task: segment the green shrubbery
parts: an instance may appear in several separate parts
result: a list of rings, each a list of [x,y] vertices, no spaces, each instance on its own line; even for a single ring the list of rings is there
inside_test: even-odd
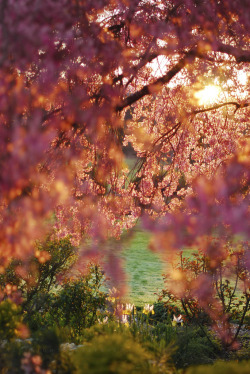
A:
[[[16,343],[14,339],[18,339],[18,328],[20,325],[21,320],[20,309],[17,305],[9,300],[5,300],[0,303],[0,373],[2,373],[1,369],[8,366],[8,367],[12,366],[14,360],[14,366],[20,367],[20,356],[23,354],[18,354],[19,349],[17,347],[21,344]]]
[[[97,321],[98,316],[97,311],[104,306],[105,300],[105,294],[100,290],[103,280],[103,275],[98,265],[90,265],[86,275],[73,280],[68,280],[58,289],[56,293],[44,295],[43,293],[37,294],[36,296],[43,307],[33,313],[26,314],[26,321],[31,330],[35,331],[41,328],[46,328],[54,326],[65,328],[69,331],[71,338],[78,339],[76,338],[82,334],[83,329],[92,325]],[[43,299],[43,305],[41,302]]]
[[[222,320],[227,330],[229,325],[233,321],[237,321],[237,327],[232,334],[228,334],[228,336],[223,342],[226,349],[234,346],[245,319],[249,310],[250,303],[249,282],[249,275],[245,261],[245,252],[241,247],[234,250],[230,247],[225,249],[225,259],[215,268],[213,265],[212,259],[201,250],[194,252],[188,256],[184,256],[181,251],[180,258],[177,264],[174,265],[174,269],[180,274],[185,275],[185,291],[180,294],[174,294],[173,288],[169,287],[167,273],[164,277],[166,285],[159,296],[159,300],[164,302],[167,311],[171,313],[171,311],[176,313],[176,309],[186,316],[187,321],[201,327],[205,325],[215,325],[219,326]],[[217,311],[201,306],[197,297],[193,296],[193,286],[199,277],[207,274],[211,277],[212,281],[211,287],[217,301]],[[230,270],[228,264],[228,263],[230,263]]]
[[[88,272],[84,277],[65,283],[64,285],[58,294],[51,308],[52,319],[60,326],[69,328],[71,332],[72,338],[78,339],[76,338],[81,335],[84,329],[91,326],[97,322],[98,316],[97,311],[105,306],[105,293],[99,290],[103,282],[103,275],[98,265],[89,265]]]
[[[20,314],[21,308],[11,301],[7,299],[7,300],[2,301],[0,304],[0,334],[1,340],[12,340],[16,335],[17,330],[18,326],[20,323],[21,319]]]
[[[84,275],[68,278],[69,271],[76,260],[76,249],[72,246],[69,238],[58,240],[53,240],[49,238],[43,243],[38,243],[33,257],[28,260],[24,267],[25,271],[20,273],[19,269],[23,262],[14,260],[0,277],[0,289],[3,299],[8,298],[0,303],[0,345],[2,349],[0,355],[0,368],[5,368],[3,373],[14,372],[20,373],[23,356],[29,365],[33,365],[40,356],[43,368],[48,368],[53,364],[57,369],[63,365],[73,368],[73,365],[68,358],[68,353],[60,350],[60,344],[66,341],[77,341],[85,328],[89,327],[96,323],[98,316],[98,310],[104,307],[105,301],[105,295],[100,289],[105,277],[98,264],[88,264]],[[17,300],[18,306],[9,299]]]
[[[30,259],[27,272],[21,276],[18,270],[21,261],[13,261],[0,278],[1,291],[4,298],[0,304],[0,374],[31,373],[38,371],[43,374],[48,370],[55,374],[110,373],[171,373],[191,365],[210,364],[222,356],[222,347],[204,323],[195,324],[195,319],[180,325],[172,323],[173,313],[180,314],[180,305],[172,298],[172,305],[159,302],[153,306],[147,305],[143,308],[136,308],[130,304],[123,305],[115,295],[114,288],[108,295],[101,291],[101,287],[105,281],[103,272],[97,264],[89,264],[84,275],[76,277],[67,277],[76,259],[76,251],[68,238],[59,241],[48,239],[42,244],[38,244],[35,256]],[[240,374],[239,367],[244,369],[244,365],[234,363],[228,368],[230,374]],[[199,370],[204,370],[199,368],[189,368],[188,374],[199,374]],[[214,365],[215,370],[219,371],[223,364]],[[20,302],[18,306],[10,299]],[[206,370],[211,370],[211,366],[205,366]]]
[[[157,372],[153,364],[154,356],[151,354],[137,342],[126,334],[113,333],[109,335],[101,335],[94,337],[91,342],[78,349],[74,355],[74,359],[77,369],[77,373],[82,374],[88,373],[89,374],[107,373],[114,374],[140,373],[149,374]]]
[[[233,361],[231,362],[217,362],[213,365],[204,365],[196,367],[192,367],[187,370],[185,374],[247,374],[249,373],[250,361],[236,362],[238,361]]]
[[[94,264],[89,264],[83,277],[79,275],[69,278],[66,275],[76,260],[76,249],[71,243],[69,238],[58,240],[52,240],[49,238],[43,243],[38,243],[35,251],[35,255],[28,260],[28,270],[21,276],[18,272],[22,262],[14,260],[6,270],[0,277],[0,285],[2,292],[6,294],[6,287],[11,297],[11,289],[15,294],[18,287],[20,301],[19,314],[22,313],[25,322],[32,331],[49,328],[53,326],[66,327],[71,331],[71,335],[76,338],[82,332],[83,328],[93,325],[97,319],[97,310],[103,307],[105,302],[105,294],[99,290],[104,280],[104,276],[99,266]],[[59,276],[64,281],[58,281]]]

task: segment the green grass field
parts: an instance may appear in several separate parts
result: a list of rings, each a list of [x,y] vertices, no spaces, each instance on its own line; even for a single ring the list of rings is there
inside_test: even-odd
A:
[[[158,299],[157,295],[164,287],[163,275],[170,266],[166,261],[162,260],[158,254],[152,252],[148,247],[150,239],[150,234],[142,230],[138,224],[135,229],[133,237],[125,243],[122,255],[124,262],[124,270],[127,276],[127,284],[128,288],[127,297],[127,301],[131,302],[138,306],[142,306],[146,303],[154,304]],[[193,250],[190,248],[186,248],[183,252],[184,256],[192,257]],[[241,292],[237,289],[236,295],[240,296]]]
[[[157,295],[164,287],[163,275],[170,266],[166,261],[162,260],[159,254],[152,252],[149,248],[149,243],[151,234],[145,231],[141,227],[140,222],[138,222],[133,231],[133,237],[124,235],[121,245],[123,246],[123,250],[122,255],[124,271],[127,277],[127,290],[126,301],[131,302],[138,306],[142,306],[146,303],[154,304],[158,299]],[[186,257],[192,257],[193,248],[185,248],[182,254]],[[236,294],[240,295],[240,293],[237,289]]]
[[[147,232],[142,231],[138,229],[131,240],[126,244],[123,251],[124,267],[128,280],[128,292],[127,297],[130,302],[134,303],[138,306],[148,303],[152,304],[157,301],[157,297],[156,292],[162,290],[163,286],[164,286],[162,274],[164,273],[164,265],[159,256],[151,251],[148,247],[150,236]]]

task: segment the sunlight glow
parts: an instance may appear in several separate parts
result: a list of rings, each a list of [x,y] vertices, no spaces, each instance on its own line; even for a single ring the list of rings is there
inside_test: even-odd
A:
[[[209,85],[204,88],[204,89],[197,91],[194,95],[197,100],[199,105],[210,105],[216,102],[219,97],[221,93],[221,91],[220,87],[213,85]]]

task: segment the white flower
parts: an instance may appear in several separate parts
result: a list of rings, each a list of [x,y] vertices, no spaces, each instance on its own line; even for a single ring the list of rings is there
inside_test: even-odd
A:
[[[121,316],[121,324],[122,322],[125,326],[129,326],[128,315],[124,314]]]
[[[134,304],[129,304],[131,303],[127,304],[126,303],[125,314],[131,314],[134,308]]]
[[[173,317],[173,321],[176,321],[178,323],[184,322],[183,321],[181,313],[177,318],[174,314]]]
[[[152,309],[154,309],[154,305],[145,304],[143,311],[143,314],[147,314],[146,315],[150,313],[154,314],[154,310]]]
[[[174,314],[173,316],[173,320],[172,325],[175,326],[179,324],[181,324],[182,327],[183,325],[183,321],[181,313],[177,318]]]

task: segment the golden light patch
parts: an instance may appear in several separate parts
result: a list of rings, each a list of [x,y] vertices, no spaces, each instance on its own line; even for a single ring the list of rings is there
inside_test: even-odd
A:
[[[221,91],[220,87],[213,85],[209,85],[207,86],[201,90],[197,91],[194,95],[194,97],[198,100],[198,104],[201,105],[210,105],[216,102],[219,97],[221,93]]]
[[[173,269],[171,272],[171,276],[172,280],[177,281],[182,281],[184,278],[183,272],[181,270],[177,269]]]

